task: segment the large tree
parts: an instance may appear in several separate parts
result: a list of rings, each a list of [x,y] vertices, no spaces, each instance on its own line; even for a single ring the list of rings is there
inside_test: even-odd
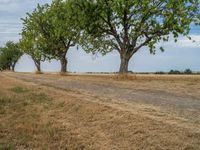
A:
[[[4,47],[0,48],[0,66],[1,70],[10,70],[14,71],[16,64],[21,56],[22,56],[23,53],[21,51],[19,47],[19,44],[17,43],[11,42],[13,41],[8,41]]]
[[[172,34],[176,42],[179,35],[187,36],[189,34],[190,28],[191,23],[195,23],[199,24],[199,0],[71,0],[72,4],[71,7],[74,8],[74,16],[76,19],[78,24],[82,27],[83,31],[81,43],[84,49],[89,52],[100,52],[105,54],[111,51],[116,50],[119,52],[121,61],[119,72],[122,73],[126,73],[128,70],[128,64],[131,57],[143,47],[146,46],[149,48],[150,52],[154,54],[156,49],[156,43],[162,40],[167,42],[169,38]],[[163,50],[162,46],[159,50]]]

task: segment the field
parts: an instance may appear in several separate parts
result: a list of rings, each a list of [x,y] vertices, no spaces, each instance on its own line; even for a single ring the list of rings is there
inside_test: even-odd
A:
[[[88,150],[104,150],[121,149],[125,150],[144,149],[166,149],[195,150],[200,149],[200,75],[131,75],[127,78],[122,77],[115,75],[86,75],[84,74],[63,76],[55,74],[40,74],[18,73],[4,72],[0,74],[0,149],[38,149],[56,149],[79,150],[85,149]]]

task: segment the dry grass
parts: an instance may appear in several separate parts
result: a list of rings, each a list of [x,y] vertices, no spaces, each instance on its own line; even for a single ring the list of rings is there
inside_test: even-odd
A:
[[[43,72],[39,71],[35,71],[35,74],[43,74]]]
[[[41,86],[33,83],[27,83],[16,80],[0,75],[0,145],[0,149],[67,149],[71,150],[92,149],[102,149],[106,150],[115,149],[192,149],[200,149],[200,133],[193,129],[192,126],[188,128],[177,125],[172,117],[162,116],[159,120],[154,114],[160,114],[159,109],[149,106],[133,105],[115,102],[113,99],[108,101],[105,97],[100,97],[69,90],[61,90],[45,86]],[[85,78],[80,80],[93,80],[93,82],[98,82],[95,80],[106,80],[102,77],[83,77]],[[142,86],[141,80],[144,80],[140,76],[134,84]],[[126,80],[118,81],[125,86],[133,86],[133,84],[128,85]],[[144,79],[150,81],[153,87],[155,87],[157,81],[152,81],[151,76],[150,79]],[[151,115],[147,115],[144,108],[149,110]],[[163,84],[160,88],[167,88]],[[112,77],[109,82],[113,82]],[[188,86],[194,86],[193,84]]]
[[[70,75],[69,72],[59,72],[58,75],[61,76],[69,76]]]

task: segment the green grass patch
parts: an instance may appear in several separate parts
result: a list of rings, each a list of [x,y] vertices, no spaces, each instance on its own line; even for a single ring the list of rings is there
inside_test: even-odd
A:
[[[23,87],[17,86],[12,88],[11,87],[11,91],[15,92],[16,93],[25,93],[29,91],[29,90]]]
[[[53,99],[46,94],[44,93],[32,93],[29,95],[29,99],[33,102],[36,103],[47,104],[51,102],[52,100]]]
[[[6,145],[1,145],[0,143],[0,150],[14,150],[14,146],[12,144]]]

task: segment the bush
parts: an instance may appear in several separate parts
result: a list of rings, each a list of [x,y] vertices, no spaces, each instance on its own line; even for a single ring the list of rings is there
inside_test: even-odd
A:
[[[164,74],[166,73],[162,71],[159,71],[155,72],[155,74]]]
[[[169,74],[182,74],[180,71],[176,70],[170,70]]]
[[[192,74],[192,71],[190,69],[186,69],[184,72],[184,74]]]
[[[186,69],[185,71],[174,70],[170,70],[168,74],[192,74],[193,73],[190,69]]]

